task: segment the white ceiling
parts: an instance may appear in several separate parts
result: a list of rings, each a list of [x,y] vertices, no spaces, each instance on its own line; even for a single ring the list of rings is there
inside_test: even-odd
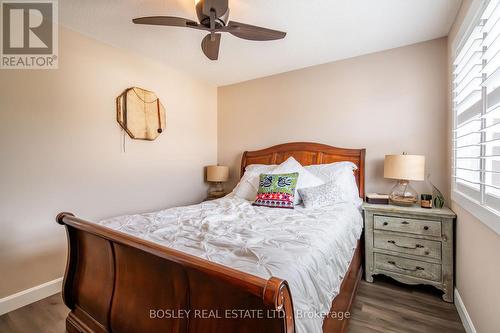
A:
[[[289,33],[284,40],[263,42],[256,42],[239,39],[229,34],[223,34],[219,59],[214,63],[203,56],[200,45],[204,32],[183,28],[134,25],[131,21],[133,17],[159,15],[180,16],[196,20],[193,0],[64,0],[59,2],[61,24],[112,45],[139,53],[218,85],[224,85],[260,77],[392,48],[446,36],[460,6],[461,0],[230,0],[230,19],[241,22],[284,31]]]

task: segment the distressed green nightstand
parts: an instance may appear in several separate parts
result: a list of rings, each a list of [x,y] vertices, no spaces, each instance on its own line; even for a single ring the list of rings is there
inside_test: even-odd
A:
[[[366,267],[365,278],[367,282],[373,282],[373,275],[382,274],[391,277],[400,282],[408,284],[424,284],[431,285],[443,291],[443,300],[447,302],[453,302],[454,280],[454,229],[455,213],[448,208],[438,209],[426,209],[418,207],[403,207],[391,205],[380,205],[363,203],[365,231],[365,259]]]

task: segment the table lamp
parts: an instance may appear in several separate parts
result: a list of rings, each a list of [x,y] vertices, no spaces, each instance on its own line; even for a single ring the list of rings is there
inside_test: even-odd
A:
[[[425,156],[419,155],[409,155],[404,153],[400,155],[386,155],[384,163],[384,177],[397,180],[396,184],[389,195],[390,203],[401,206],[411,206],[418,202],[418,193],[410,185],[410,180],[419,181],[424,181]]]
[[[226,166],[213,165],[211,166],[207,166],[207,175],[206,180],[211,183],[211,185],[208,192],[209,198],[217,198],[221,197],[225,195],[224,189],[222,183],[228,181],[229,172],[229,168]]]

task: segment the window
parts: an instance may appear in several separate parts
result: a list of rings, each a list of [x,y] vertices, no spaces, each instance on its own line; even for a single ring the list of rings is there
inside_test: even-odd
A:
[[[464,198],[486,213],[495,218],[496,230],[500,229],[500,49],[500,0],[484,1],[475,14],[470,27],[455,55],[453,66],[453,189],[454,200],[458,195],[463,201]]]

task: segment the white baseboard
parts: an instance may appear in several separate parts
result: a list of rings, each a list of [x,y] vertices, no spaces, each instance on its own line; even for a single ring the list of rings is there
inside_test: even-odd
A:
[[[467,333],[477,333],[477,332],[470,317],[464,304],[459,293],[458,289],[455,288],[454,293],[455,302],[454,303],[463,324],[464,328]]]
[[[0,299],[0,315],[7,313],[37,301],[55,294],[62,290],[63,277],[56,279],[34,287]]]

